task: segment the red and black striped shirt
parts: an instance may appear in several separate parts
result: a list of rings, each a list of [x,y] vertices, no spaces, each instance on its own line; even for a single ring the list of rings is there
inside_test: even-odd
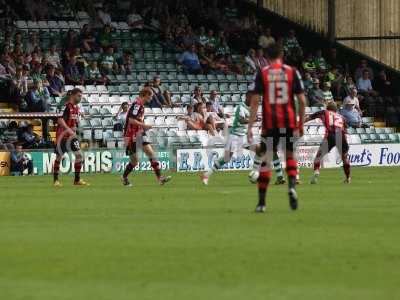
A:
[[[130,107],[127,114],[124,130],[124,136],[127,138],[135,139],[138,134],[142,132],[143,132],[143,130],[142,126],[135,125],[130,123],[129,120],[131,118],[135,119],[141,122],[145,121],[144,120],[144,104],[142,99],[138,97],[135,100]]]
[[[330,134],[339,132],[344,133],[346,133],[346,123],[344,117],[338,113],[333,111],[327,110],[322,110],[313,114],[309,117],[309,120],[318,119],[316,118],[321,119],[326,129],[326,136]]]
[[[79,115],[80,111],[79,106],[71,103],[72,102],[67,102],[62,117],[63,118],[67,126],[75,132],[78,126],[79,120]],[[58,125],[56,133],[56,138],[57,140],[61,139],[65,139],[69,138],[69,135],[64,132],[65,130],[62,126]]]
[[[295,107],[294,96],[304,92],[304,86],[299,72],[293,67],[280,63],[275,63],[263,68],[257,73],[252,91],[257,93],[263,95],[262,106],[263,125],[262,126],[264,130],[282,128],[297,129],[298,127],[297,117]]]

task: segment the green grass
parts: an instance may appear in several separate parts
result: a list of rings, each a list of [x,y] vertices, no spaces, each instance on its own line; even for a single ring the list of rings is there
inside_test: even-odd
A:
[[[272,187],[269,192],[268,213],[260,215],[252,213],[256,203],[256,188],[247,182],[247,173],[220,173],[213,177],[208,187],[201,186],[197,174],[174,174],[173,182],[164,187],[157,186],[152,174],[136,174],[132,178],[136,186],[132,189],[122,188],[117,175],[85,176],[93,185],[88,188],[75,188],[70,185],[72,177],[63,177],[64,188],[56,190],[50,186],[51,177],[0,178],[0,300],[70,300],[220,299],[400,299],[400,201],[399,168],[359,168],[353,170],[353,182],[350,186],[342,184],[342,170],[322,170],[320,184],[315,186],[304,184],[299,186],[300,210],[296,212],[289,211],[285,186]],[[303,181],[307,181],[311,171],[304,170]]]

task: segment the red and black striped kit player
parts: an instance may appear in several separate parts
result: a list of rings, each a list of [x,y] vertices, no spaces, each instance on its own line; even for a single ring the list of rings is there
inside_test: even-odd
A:
[[[317,153],[314,163],[314,174],[311,180],[311,184],[316,184],[319,178],[321,162],[322,158],[327,154],[335,147],[336,147],[342,159],[345,176],[345,183],[350,183],[351,179],[350,174],[350,163],[348,159],[348,155],[349,147],[346,136],[346,124],[345,119],[341,115],[337,113],[337,106],[335,102],[328,102],[326,110],[322,110],[313,114],[305,119],[308,121],[316,119],[321,119],[326,129],[324,138]]]
[[[152,100],[153,94],[151,88],[145,88],[139,92],[139,96],[131,105],[127,114],[124,130],[124,138],[126,150],[126,155],[130,156],[130,161],[126,167],[122,179],[123,186],[132,186],[128,179],[129,175],[138,164],[137,147],[141,146],[143,151],[149,159],[152,167],[160,184],[162,185],[170,180],[171,176],[161,176],[161,172],[159,164],[155,157],[155,154],[145,132],[153,127],[144,123],[144,104]]]
[[[76,132],[78,126],[80,110],[78,105],[81,101],[82,93],[80,89],[76,88],[68,92],[67,97],[68,97],[63,114],[57,121],[56,142],[55,148],[56,158],[53,167],[54,186],[61,187],[62,185],[59,179],[59,169],[64,154],[68,152],[73,152],[75,157],[74,168],[75,170],[74,185],[85,186],[90,185],[80,178],[80,174],[82,166],[82,154],[80,148],[80,143],[77,137]]]
[[[295,190],[297,170],[297,161],[294,154],[295,137],[303,136],[303,128],[305,104],[304,88],[300,73],[294,68],[282,63],[283,51],[279,45],[274,44],[267,48],[267,53],[270,64],[260,70],[256,76],[254,84],[251,89],[252,93],[251,116],[248,131],[249,144],[252,140],[252,128],[257,117],[257,113],[261,96],[262,116],[262,121],[261,144],[257,147],[254,165],[254,170],[261,170],[257,173],[258,179],[259,201],[255,212],[265,212],[266,196],[271,176],[273,153],[276,153],[279,143],[283,143],[286,159],[286,169],[288,177],[289,189],[289,201],[290,205],[293,210],[297,209],[298,203],[296,190]],[[295,95],[298,98],[300,110],[298,119],[295,108]],[[261,164],[261,168],[257,167]]]

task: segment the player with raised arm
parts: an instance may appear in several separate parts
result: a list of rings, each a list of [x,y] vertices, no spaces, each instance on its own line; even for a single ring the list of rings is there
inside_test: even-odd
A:
[[[314,163],[314,173],[311,179],[311,184],[317,184],[320,173],[321,159],[327,154],[336,146],[343,162],[343,168],[345,175],[345,183],[351,183],[350,170],[350,163],[348,159],[348,155],[349,147],[346,136],[346,124],[344,119],[341,115],[337,113],[337,107],[336,103],[332,101],[327,104],[327,109],[317,112],[306,118],[306,122],[316,119],[321,119],[326,129],[324,138],[317,153]]]
[[[149,159],[151,166],[154,171],[158,181],[162,185],[171,180],[171,176],[162,176],[159,163],[156,159],[154,151],[146,136],[146,131],[153,127],[144,123],[144,104],[150,102],[154,94],[150,88],[145,88],[140,91],[139,96],[131,105],[127,114],[124,130],[124,138],[126,149],[126,155],[130,156],[130,161],[126,167],[121,179],[124,186],[132,186],[128,179],[128,176],[137,165],[139,161],[137,154],[137,150],[138,144],[142,146],[144,152]]]
[[[68,93],[63,114],[57,121],[56,142],[55,148],[56,158],[53,165],[53,178],[55,187],[61,187],[62,185],[59,179],[59,170],[62,159],[65,153],[69,152],[73,152],[75,157],[74,167],[75,173],[74,182],[73,184],[77,186],[88,186],[89,184],[80,178],[80,174],[82,165],[82,154],[80,148],[80,143],[77,137],[76,132],[79,121],[80,110],[78,104],[80,103],[82,96],[82,90],[75,88]]]
[[[295,136],[301,137],[303,134],[303,129],[305,109],[305,103],[304,88],[300,74],[296,69],[282,63],[283,51],[281,47],[276,44],[272,44],[267,49],[267,55],[270,61],[270,65],[263,68],[257,73],[253,87],[251,88],[252,94],[251,98],[250,119],[247,132],[249,145],[253,139],[253,134],[252,129],[256,120],[260,97],[262,96],[262,121],[261,144],[254,159],[254,164],[261,166],[258,176],[258,188],[259,200],[255,212],[264,212],[266,209],[266,197],[271,175],[273,153],[277,151],[277,148],[280,142],[284,143],[286,162],[286,170],[288,177],[288,191],[290,207],[295,211],[298,206],[298,198],[296,190],[297,161],[294,155]],[[297,118],[295,110],[295,94],[299,102],[299,121]]]
[[[249,106],[250,104],[250,95],[249,91],[246,95],[246,99],[244,103],[243,102],[237,105],[234,112],[232,125],[229,129],[229,134],[225,145],[224,156],[219,159],[215,161],[211,169],[206,172],[201,176],[202,182],[207,186],[209,179],[214,172],[218,170],[224,165],[230,161],[234,153],[240,155],[242,150],[245,143],[246,132],[250,114]]]

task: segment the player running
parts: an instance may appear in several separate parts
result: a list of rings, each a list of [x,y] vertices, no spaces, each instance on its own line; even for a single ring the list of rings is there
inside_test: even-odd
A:
[[[209,179],[214,172],[220,169],[224,165],[230,161],[234,153],[240,156],[242,152],[246,134],[247,126],[249,121],[250,113],[249,107],[250,103],[250,95],[249,91],[246,95],[246,99],[244,103],[243,102],[236,106],[233,117],[232,125],[229,129],[229,135],[225,145],[225,149],[223,157],[215,161],[212,167],[206,172],[201,176],[202,182],[207,186]]]
[[[304,88],[301,77],[298,71],[291,67],[282,63],[283,51],[279,45],[273,44],[267,48],[267,54],[270,61],[270,65],[261,69],[256,76],[252,90],[250,115],[250,119],[247,132],[249,145],[253,139],[252,128],[256,120],[260,97],[262,94],[262,120],[261,145],[255,156],[254,164],[261,165],[260,171],[258,175],[258,184],[259,200],[255,212],[265,212],[266,208],[266,197],[271,175],[273,152],[277,152],[278,143],[283,142],[286,150],[286,169],[288,177],[289,201],[290,207],[295,211],[298,206],[298,198],[295,187],[296,186],[297,162],[294,153],[294,137],[303,135],[303,130],[305,107],[305,103]],[[299,101],[299,123],[295,111],[295,94]]]
[[[165,177],[161,176],[161,172],[159,164],[155,157],[155,154],[150,143],[149,143],[145,132],[153,127],[144,123],[144,104],[152,100],[153,94],[152,90],[149,88],[145,88],[140,91],[139,96],[131,105],[128,111],[124,129],[124,137],[126,149],[126,155],[130,156],[130,161],[126,167],[122,177],[122,184],[128,187],[132,186],[128,179],[128,176],[137,165],[139,160],[138,161],[137,150],[138,144],[142,146],[144,152],[149,159],[149,160],[157,178],[158,182],[162,185],[171,180],[170,176]]]
[[[75,175],[73,184],[77,186],[88,186],[89,184],[80,178],[80,174],[82,165],[82,154],[80,148],[80,143],[76,136],[76,132],[79,121],[80,110],[78,104],[80,103],[82,96],[82,90],[75,88],[69,92],[62,117],[58,118],[57,122],[56,141],[55,149],[56,157],[53,166],[53,177],[54,181],[53,186],[58,187],[63,186],[59,180],[59,172],[60,164],[65,153],[69,152],[73,152],[75,157],[74,167]]]
[[[341,156],[343,163],[343,168],[345,175],[345,183],[351,183],[350,170],[350,163],[348,159],[348,155],[349,147],[346,136],[346,124],[344,119],[341,115],[337,113],[337,106],[335,102],[328,102],[326,110],[321,110],[306,118],[306,121],[317,119],[321,119],[326,129],[325,136],[321,144],[314,161],[314,173],[311,180],[311,184],[317,184],[320,172],[321,159],[333,149],[331,148],[337,147],[338,151]]]

